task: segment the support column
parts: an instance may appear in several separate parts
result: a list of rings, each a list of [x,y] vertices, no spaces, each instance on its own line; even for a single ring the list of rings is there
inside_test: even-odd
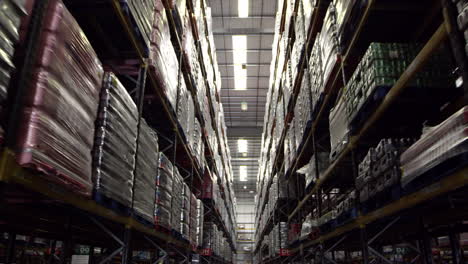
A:
[[[126,227],[124,233],[124,238],[123,242],[124,242],[123,248],[122,261],[121,263],[124,264],[130,264],[132,263],[133,251],[131,242],[132,236],[131,229]]]
[[[8,242],[6,254],[6,264],[16,263],[15,262],[15,251],[16,233],[12,232],[9,232],[8,235]]]
[[[365,226],[361,226],[363,227],[360,227],[360,241],[361,243],[363,264],[369,264],[369,254],[367,238],[367,234]]]

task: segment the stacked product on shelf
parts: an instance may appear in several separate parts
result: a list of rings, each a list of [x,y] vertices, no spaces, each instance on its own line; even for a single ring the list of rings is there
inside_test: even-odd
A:
[[[156,189],[155,182],[159,164],[159,151],[158,138],[156,134],[148,125],[144,119],[140,119],[140,123],[138,149],[135,172],[133,209],[138,216],[143,217],[147,222],[154,223],[154,211],[156,195]]]
[[[36,50],[37,56],[32,66],[32,75],[25,94],[19,119],[19,127],[16,147],[17,161],[21,166],[36,169],[43,173],[46,179],[57,183],[77,193],[87,196],[91,196],[92,186],[91,172],[92,164],[91,150],[93,146],[94,130],[94,124],[97,114],[100,90],[102,85],[103,69],[93,49],[78,24],[60,0],[53,0],[49,4],[45,13],[45,18]],[[69,57],[76,58],[70,61]]]
[[[318,152],[315,154],[313,154],[309,162],[309,163],[299,170],[297,172],[301,174],[305,175],[305,186],[306,188],[311,186],[317,179],[317,177],[320,177],[323,172],[328,168],[329,162],[329,153],[325,152]],[[317,172],[318,170],[318,174],[317,176]]]
[[[187,184],[183,183],[181,202],[180,207],[181,207],[180,222],[180,227],[179,231],[183,238],[188,239],[189,239],[190,233],[189,225],[190,223],[190,214],[191,192]]]
[[[287,256],[288,252],[287,247],[289,242],[288,239],[288,223],[286,222],[281,222],[274,226],[274,227],[271,233],[272,234],[271,239],[272,240],[270,245],[273,250],[273,252],[272,256]]]
[[[332,161],[336,159],[348,143],[349,135],[349,120],[346,113],[347,105],[347,101],[344,95],[346,92],[346,87],[344,87],[338,97],[336,105],[331,110],[329,115],[330,129],[330,141],[331,145],[330,160]]]
[[[468,107],[465,106],[440,124],[434,127],[427,127],[424,131],[420,139],[407,149],[401,156],[400,161],[403,173],[401,180],[401,184],[404,188],[408,188],[412,183],[419,180],[423,182],[431,177],[430,171],[435,169],[438,177],[442,176],[447,173],[447,167],[452,172],[467,164],[467,160],[466,155],[468,151],[468,146],[467,142],[468,136],[467,130],[468,118]],[[438,166],[442,164],[447,164],[443,170],[437,171]]]
[[[191,127],[193,126],[194,106],[193,100],[191,94],[187,89],[183,80],[184,79],[183,75],[179,75],[180,81],[179,93],[177,101],[177,117],[183,133],[185,135],[188,145],[191,141]]]
[[[132,15],[135,22],[144,41],[147,45],[149,44],[153,27],[153,23],[155,16],[154,17],[155,1],[149,0],[129,0],[125,2],[127,2],[129,7],[130,12]]]
[[[351,22],[351,14],[355,6],[358,1],[354,0],[333,0],[333,4],[336,9],[336,25],[338,37],[339,42],[344,50],[347,45],[349,36],[352,31],[353,30],[346,25]]]
[[[359,165],[358,170],[358,177],[356,178],[355,185],[360,194],[360,201],[365,202],[380,193],[389,188],[400,185],[401,169],[400,171],[399,156],[410,146],[413,141],[410,139],[402,138],[404,139],[382,139],[379,143],[376,148],[370,148],[367,154],[363,160]]]
[[[456,6],[458,13],[457,21],[459,29],[463,34],[464,35],[465,43],[465,51],[468,57],[468,5],[466,4],[466,0],[453,0]]]
[[[318,37],[320,39],[318,40],[320,47],[321,60],[323,79],[323,83],[327,83],[334,68],[338,61],[339,48],[337,28],[337,16],[336,9],[334,5],[330,4],[327,10],[324,20],[323,26],[321,32]]]
[[[196,234],[195,245],[200,248],[202,247],[202,243],[204,230],[203,231],[204,221],[204,206],[203,202],[199,199],[197,199],[196,202],[196,217],[195,215],[196,221]]]
[[[311,100],[309,74],[305,73],[303,76],[302,82],[298,97],[296,103],[294,111],[294,115],[295,123],[294,129],[296,132],[294,136],[296,140],[296,148],[298,148],[303,140],[304,134],[305,131],[309,122],[312,118],[311,113],[310,115],[311,109]],[[299,148],[294,151],[299,151]]]
[[[356,192],[357,191],[353,190],[348,194],[347,194],[345,198],[336,205],[336,215],[339,220],[338,225],[340,225],[344,224],[357,217],[357,212],[356,208],[357,202]]]
[[[172,229],[178,232],[182,235],[181,231],[183,230],[181,218],[183,211],[182,206],[185,198],[184,191],[185,185],[184,181],[177,168],[173,165],[173,194],[177,194],[172,196],[171,207],[171,221]]]
[[[149,60],[150,70],[155,77],[159,87],[164,93],[174,112],[177,112],[177,96],[179,84],[183,84],[185,82],[180,82],[179,73],[179,61],[171,41],[169,22],[163,5],[161,0],[156,0],[154,18],[155,16],[150,42]]]
[[[317,221],[318,220],[314,218],[312,213],[311,213],[306,216],[306,217],[303,223],[302,224],[300,237],[307,237],[312,240],[314,240],[319,237],[320,233],[319,227]]]
[[[348,99],[346,103],[347,107],[346,111],[348,120],[352,123],[357,117],[358,112],[362,108],[369,98],[374,98],[378,96],[376,93],[382,93],[390,89],[398,79],[400,75],[404,72],[415,56],[417,52],[417,46],[409,44],[385,43],[371,43],[350,79],[345,90],[344,96]]]
[[[197,219],[197,201],[196,197],[192,192],[190,197],[189,222],[189,232],[188,239],[192,245],[196,245],[196,239]]]
[[[218,228],[217,227],[214,223],[210,222],[204,222],[203,225],[203,231],[202,238],[203,236],[202,243],[202,247],[203,250],[201,255],[210,256],[217,251],[216,247],[217,247],[218,232]]]
[[[318,112],[320,106],[324,96],[325,90],[324,92],[325,87],[324,87],[322,67],[321,56],[321,49],[318,36],[314,42],[309,60],[308,70],[310,77],[311,100],[312,100],[311,104],[312,112],[314,113]]]
[[[135,161],[138,119],[138,110],[133,100],[114,74],[110,72],[106,72],[104,76],[103,86],[101,92],[101,96],[98,117],[96,121],[96,133],[93,154],[93,178],[95,194],[95,200],[100,201],[102,196],[116,201],[130,209],[132,205]]]
[[[174,172],[174,168],[172,164],[166,156],[161,151],[159,154],[159,168],[157,172],[156,183],[156,187],[155,210],[154,214],[155,224],[157,227],[160,226],[165,228],[171,230],[172,226],[171,217],[173,192]]]
[[[351,126],[350,128],[354,131],[363,123],[370,112],[371,114],[390,89],[398,80],[401,75],[408,67],[416,56],[419,50],[419,45],[402,43],[371,43],[357,67],[347,85],[344,93],[347,108],[346,113]],[[450,87],[450,80],[449,76],[451,64],[449,57],[443,48],[432,56],[427,66],[421,71],[416,76],[409,85],[415,92],[436,97],[443,88]],[[417,95],[406,96],[410,99],[421,96]]]
[[[15,66],[13,62],[13,58],[15,50],[15,46],[19,41],[20,38],[19,29],[21,22],[21,18],[26,14],[23,1],[15,0],[7,0],[0,2],[0,115],[4,116],[4,109],[7,97],[8,89],[12,73],[15,69]],[[0,126],[0,143],[3,142],[4,134],[4,128]]]

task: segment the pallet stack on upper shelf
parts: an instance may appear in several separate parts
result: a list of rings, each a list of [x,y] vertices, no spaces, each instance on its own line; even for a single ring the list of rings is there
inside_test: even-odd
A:
[[[8,113],[7,140],[2,162],[1,181],[15,183],[93,214],[100,210],[99,216],[118,223],[125,223],[153,235],[171,237],[168,241],[189,252],[202,246],[202,222],[216,226],[220,233],[215,253],[229,263],[235,250],[235,200],[233,191],[232,174],[223,109],[218,96],[221,85],[211,27],[211,13],[204,1],[178,1],[175,5],[170,1],[133,1],[123,2],[111,0],[101,4],[94,1],[59,0],[37,1],[28,0],[26,6],[30,14],[23,22],[22,40],[17,57],[19,70],[10,85],[7,104]],[[18,0],[1,2],[8,7],[8,18],[14,20],[15,28],[1,35],[8,61],[12,61],[14,43],[20,39],[19,18],[12,15],[25,13]],[[54,182],[56,191],[46,190],[42,187]],[[205,213],[200,213],[200,204],[197,198],[202,200]],[[13,63],[7,63],[9,73],[13,68]],[[9,83],[2,77],[2,87]],[[48,118],[39,113],[50,113]],[[204,189],[210,183],[212,189]],[[22,174],[29,180],[25,183]],[[61,41],[53,42],[54,37]]]
[[[270,87],[268,91],[259,170],[257,181],[256,214],[257,229],[255,251],[257,261],[275,261],[279,258],[312,257],[320,253],[318,247],[305,254],[302,248],[323,243],[348,243],[342,247],[352,248],[352,243],[343,237],[359,228],[373,230],[377,220],[388,221],[384,217],[398,214],[404,209],[414,207],[428,200],[464,187],[467,182],[461,178],[466,172],[466,150],[460,150],[467,136],[461,131],[454,145],[447,144],[447,151],[424,153],[423,149],[432,149],[452,136],[447,134],[443,136],[434,131],[447,131],[450,123],[459,117],[462,128],[464,110],[460,110],[465,104],[464,73],[452,38],[447,42],[450,17],[458,17],[459,34],[465,30],[463,16],[458,14],[464,5],[458,2],[455,14],[447,12],[447,3],[443,6],[440,1],[417,1],[411,6],[384,0],[366,1],[281,1],[276,23],[272,57]],[[295,190],[286,195],[288,206],[272,206],[275,202],[270,193],[275,192],[278,186],[294,186]],[[431,11],[420,9],[427,4],[431,6]],[[430,146],[420,147],[430,140]],[[280,250],[274,250],[276,245],[281,245]],[[392,21],[392,25],[382,21]]]

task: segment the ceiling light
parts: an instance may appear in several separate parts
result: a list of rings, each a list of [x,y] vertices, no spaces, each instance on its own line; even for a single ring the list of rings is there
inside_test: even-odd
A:
[[[251,193],[251,194],[255,192],[251,190],[251,191],[248,192]]]
[[[241,153],[247,153],[248,151],[248,141],[244,139],[239,139],[238,142],[238,152]]]
[[[238,16],[241,18],[245,18],[249,16],[249,1],[247,0],[238,0]]]
[[[232,38],[233,53],[234,69],[234,80],[235,90],[245,90],[247,86],[247,69],[245,65],[247,62],[247,35],[233,35]]]
[[[240,166],[239,167],[239,180],[243,182],[247,181],[247,166],[243,165],[242,165]]]
[[[246,102],[242,102],[241,105],[241,110],[243,111],[247,111],[248,109],[248,103]]]
[[[247,186],[243,186],[243,189],[247,189]]]

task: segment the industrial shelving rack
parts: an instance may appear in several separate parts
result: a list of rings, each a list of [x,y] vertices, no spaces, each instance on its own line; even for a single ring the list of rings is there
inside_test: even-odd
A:
[[[36,237],[64,241],[63,251],[60,256],[62,264],[71,258],[72,245],[81,244],[107,249],[108,256],[101,263],[121,254],[121,263],[132,263],[132,250],[151,250],[158,253],[154,257],[157,261],[164,260],[171,254],[182,263],[190,260],[191,255],[197,253],[197,249],[186,241],[182,240],[166,230],[157,230],[141,223],[130,216],[124,216],[95,202],[70,193],[45,181],[33,171],[19,167],[15,160],[13,148],[18,111],[18,99],[23,94],[28,75],[29,66],[34,57],[35,44],[43,18],[43,13],[49,1],[43,0],[35,2],[26,45],[26,51],[18,77],[16,100],[9,116],[6,146],[2,154],[0,164],[0,192],[2,231],[9,233],[5,263],[12,263],[14,259],[16,233],[30,235],[32,240]],[[147,48],[139,36],[130,13],[124,3],[118,0],[94,1],[85,1],[63,0],[90,39],[100,58],[111,59],[116,61],[130,59],[134,61],[135,67],[130,70],[113,69],[113,65],[109,65],[121,78],[126,87],[133,87],[139,112],[158,133],[160,148],[181,171],[185,181],[195,195],[201,193],[204,164],[199,164],[191,152],[176,116],[162,90],[157,84],[156,77],[148,69]],[[212,201],[204,200],[205,212],[209,212],[209,220],[216,223],[227,239],[233,252],[236,252],[235,233],[229,229]],[[181,53],[181,41],[176,29],[175,19],[167,1],[163,0],[170,26],[173,45],[179,60],[179,74],[189,74],[183,69],[187,64]],[[235,227],[235,215],[232,209],[232,191],[229,183],[222,194],[222,203],[228,210],[230,226]],[[218,171],[205,133],[202,134],[203,141],[206,147],[206,162],[212,170]],[[223,171],[229,171],[230,163],[227,153],[221,155]],[[225,137],[226,131],[219,132],[215,129],[220,152],[225,151],[227,146],[221,146],[221,136]],[[196,89],[190,78],[185,78],[188,91],[195,95]],[[203,127],[202,113],[194,97],[197,115]],[[226,263],[223,259],[217,256],[210,256],[212,263]],[[210,100],[210,112],[214,127],[216,127],[212,102]],[[54,247],[47,262],[51,263]],[[192,9],[191,3],[187,0],[187,8]],[[223,176],[230,183],[226,172]],[[206,82],[206,70],[202,70]],[[15,199],[23,202],[12,203]]]
[[[395,35],[403,35],[408,39],[408,34],[419,25],[412,41],[424,39],[424,45],[417,56],[391,89],[383,101],[369,117],[363,126],[351,136],[345,148],[323,173],[316,172],[317,180],[300,198],[297,203],[292,201],[283,206],[274,208],[272,213],[267,216],[263,229],[259,230],[254,250],[258,263],[303,263],[312,259],[324,263],[339,263],[335,256],[336,251],[346,251],[345,261],[352,261],[348,253],[361,251],[361,263],[370,263],[375,260],[391,263],[380,252],[371,246],[402,242],[395,234],[411,234],[412,240],[419,243],[418,248],[414,247],[423,263],[432,263],[431,251],[429,237],[433,235],[449,235],[453,263],[464,263],[457,235],[468,230],[463,221],[467,219],[466,206],[467,197],[468,171],[466,164],[422,189],[404,196],[400,199],[368,213],[359,212],[357,217],[351,221],[317,237],[303,237],[290,246],[287,250],[274,257],[262,258],[262,242],[278,222],[302,223],[306,215],[316,208],[321,216],[321,197],[336,186],[349,188],[357,174],[357,155],[384,135],[385,126],[382,122],[386,114],[395,104],[415,76],[426,64],[432,55],[445,43],[450,43],[458,67],[457,72],[463,81],[462,89],[464,95],[447,107],[447,115],[454,112],[468,103],[467,61],[462,33],[458,31],[456,21],[457,15],[452,1],[438,0],[425,3],[425,11],[421,11],[421,2],[411,3],[404,1],[369,0],[355,2],[359,9],[359,16],[348,45],[341,50],[340,55],[328,80],[324,82],[324,90],[328,91],[319,105],[315,109],[313,118],[309,122],[291,165],[286,169],[282,151],[278,151],[271,162],[274,166],[270,175],[260,175],[258,185],[261,196],[257,198],[256,217],[258,224],[268,202],[268,193],[272,183],[273,175],[277,174],[285,181],[296,181],[298,176],[295,171],[307,164],[317,149],[324,149],[329,140],[328,117],[340,91],[356,67],[359,58],[363,55],[366,45],[373,41],[384,41],[389,39],[378,34],[379,26],[387,29],[393,25],[396,30],[386,30]],[[298,74],[292,82],[292,93],[290,101],[285,103],[285,125],[277,144],[278,149],[282,150],[300,88],[303,75],[307,73],[308,60],[316,37],[322,26],[329,0],[318,0],[312,16],[312,20],[299,64]],[[382,13],[398,11],[419,10],[425,15],[418,14],[409,29],[405,28],[396,16],[386,16]],[[286,11],[285,4],[284,9],[280,12],[281,18],[280,35],[284,31]],[[285,61],[290,60],[290,47],[294,44],[289,40]],[[295,4],[292,21],[297,14],[299,0]],[[263,147],[269,152],[271,145],[271,141]],[[281,73],[286,69],[275,69],[275,74]]]

